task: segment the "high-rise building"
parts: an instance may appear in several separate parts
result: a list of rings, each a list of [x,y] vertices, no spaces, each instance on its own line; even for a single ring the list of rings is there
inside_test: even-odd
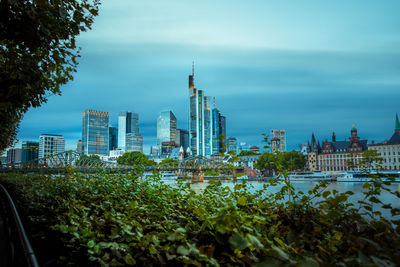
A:
[[[22,150],[19,148],[12,148],[7,151],[7,162],[10,163],[20,163],[21,161]]]
[[[217,155],[221,152],[226,152],[227,148],[226,143],[226,117],[221,115],[221,113],[218,109],[214,108],[212,111],[212,127],[211,131],[212,135],[212,153],[213,155]]]
[[[105,155],[109,155],[109,128],[108,130],[109,122],[109,113],[107,112],[92,110],[87,110],[83,113],[82,120],[82,141],[83,153],[87,155],[92,154]]]
[[[28,162],[32,161],[38,158],[39,148],[39,142],[31,141],[25,141],[23,142],[22,143],[22,149],[21,162],[25,163]]]
[[[272,153],[277,151],[280,152],[286,152],[286,133],[284,129],[274,129],[270,131],[271,145],[271,151]]]
[[[204,156],[212,154],[212,135],[211,131],[212,119],[211,110],[210,106],[211,98],[207,96],[204,96],[203,90],[199,90],[194,87],[194,68],[193,66],[192,75],[189,75],[189,98],[190,102],[189,111],[189,136],[190,148],[194,155],[200,155]]]
[[[112,126],[109,126],[109,150],[116,150],[118,142],[117,140],[118,132],[117,128]]]
[[[162,142],[175,142],[176,140],[177,124],[177,120],[175,116],[172,111],[162,111],[160,115],[157,120],[157,145],[161,146]]]
[[[227,138],[227,152],[234,151],[236,154],[237,152],[237,139],[234,137],[231,137]]]
[[[142,134],[138,133],[127,133],[125,137],[125,141],[126,143],[125,148],[125,152],[136,151],[143,152],[143,138]]]
[[[118,118],[118,148],[126,152],[129,151],[142,151],[143,143],[143,136],[139,132],[139,114],[128,111],[120,111]]]
[[[42,158],[54,156],[54,155],[65,152],[65,141],[63,136],[62,135],[52,134],[41,134],[39,138],[39,156],[40,160]]]
[[[176,143],[178,147],[183,147],[183,150],[186,151],[189,146],[189,132],[185,130],[181,129],[177,129],[176,134],[175,143]]]

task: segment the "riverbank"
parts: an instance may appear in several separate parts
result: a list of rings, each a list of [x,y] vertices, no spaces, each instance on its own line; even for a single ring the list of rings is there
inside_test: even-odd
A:
[[[286,201],[285,197],[292,188],[280,183],[276,191],[271,190],[271,184],[262,181],[260,188],[252,189],[248,182],[232,183],[232,187],[215,180],[206,181],[202,194],[198,194],[185,181],[177,181],[173,187],[154,177],[140,181],[134,174],[124,175],[98,174],[94,176],[73,173],[67,177],[56,177],[24,175],[2,176],[0,180],[10,191],[25,219],[34,248],[37,252],[42,265],[51,260],[56,261],[58,266],[71,265],[110,265],[114,264],[152,266],[167,265],[171,266],[198,265],[224,266],[229,265],[249,266],[254,265],[346,265],[361,266],[385,262],[394,264],[400,260],[399,250],[400,244],[398,220],[388,221],[371,207],[376,200],[375,188],[367,189],[371,193],[365,200],[364,207],[370,207],[371,220],[366,220],[357,209],[348,208],[348,199],[354,193],[349,190],[344,192],[327,191],[317,185],[307,194],[296,193],[296,201]],[[318,203],[309,204],[317,197],[321,198]]]

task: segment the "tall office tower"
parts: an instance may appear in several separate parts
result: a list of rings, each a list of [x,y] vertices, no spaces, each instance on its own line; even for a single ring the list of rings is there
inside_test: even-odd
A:
[[[234,151],[237,155],[237,139],[234,137],[230,137],[228,138],[227,139],[227,152]]]
[[[100,111],[92,110],[87,110],[83,113],[82,120],[82,141],[83,153],[87,155],[92,154],[105,155],[109,155],[109,128],[108,130],[109,122],[109,113]]]
[[[65,141],[63,136],[62,135],[50,134],[41,134],[39,138],[39,158],[43,158],[52,156],[61,153],[65,152]]]
[[[176,143],[178,147],[183,147],[184,151],[186,151],[189,146],[189,132],[185,130],[181,129],[177,129],[176,134],[175,143]]]
[[[115,150],[118,146],[117,135],[118,137],[118,131],[116,127],[110,126],[109,127],[109,150]]]
[[[140,140],[143,140],[142,136],[139,132],[139,114],[127,111],[120,111],[118,118],[118,148],[124,151],[132,151],[133,147],[137,149],[142,146],[142,141],[139,145]],[[128,133],[129,135],[129,140],[126,140]],[[143,151],[141,149],[134,151]]]
[[[10,163],[20,163],[21,161],[22,150],[19,148],[12,148],[14,149],[9,149],[7,152],[7,162]]]
[[[212,154],[216,155],[220,153],[221,152],[226,151],[227,147],[226,146],[226,117],[221,115],[220,111],[218,109],[214,108],[212,111],[212,127],[211,131],[212,137]]]
[[[25,163],[26,162],[32,161],[38,158],[39,148],[39,142],[31,141],[25,141],[23,142],[22,143],[22,149],[21,162]]]
[[[175,142],[176,140],[177,124],[177,120],[175,116],[172,111],[162,111],[160,115],[157,120],[157,146],[161,146],[162,142]]]
[[[271,147],[271,151],[272,153],[276,151],[282,152],[286,152],[286,137],[285,130],[283,129],[274,129],[270,131]]]
[[[193,64],[192,75],[189,75],[189,98],[190,102],[189,111],[189,145],[194,156],[195,155],[200,155],[204,156],[213,154],[213,144],[212,131],[213,119],[211,109],[211,97],[205,96],[202,90],[197,90],[194,86],[194,66]]]

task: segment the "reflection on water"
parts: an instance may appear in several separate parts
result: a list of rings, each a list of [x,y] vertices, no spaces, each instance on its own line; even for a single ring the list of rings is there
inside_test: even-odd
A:
[[[362,192],[366,190],[362,188],[363,182],[330,182],[325,190],[333,191],[331,190],[336,190],[340,193],[351,191],[355,193],[349,198],[349,202],[354,204],[357,208],[359,204],[356,202],[364,199],[364,195]],[[381,194],[378,198],[382,201],[383,204],[392,204],[392,208],[400,208],[400,199],[394,195],[388,192],[383,190]],[[296,192],[302,191],[307,195],[309,190],[315,187],[319,182],[307,181],[296,181],[291,183],[294,187]],[[248,189],[249,192],[254,192],[263,189],[264,184],[270,184],[267,182],[247,181]],[[210,184],[207,180],[203,182],[192,183],[191,188],[196,192],[200,192]],[[245,181],[240,181],[236,182],[228,180],[222,181],[222,186],[227,186],[232,189],[238,183],[242,183]],[[382,205],[375,205],[374,208],[381,211],[384,217],[389,218],[391,217],[390,211],[384,209],[378,208]],[[275,193],[279,191],[283,185],[282,184],[268,187],[267,192]],[[394,183],[388,186],[392,191],[396,191],[400,192],[400,183]],[[165,181],[164,179],[164,183],[169,184],[175,184],[177,180],[171,180]],[[398,217],[396,215],[396,220]],[[315,199],[318,201],[318,198]]]

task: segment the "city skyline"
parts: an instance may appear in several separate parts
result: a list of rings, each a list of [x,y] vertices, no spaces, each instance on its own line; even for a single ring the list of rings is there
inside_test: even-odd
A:
[[[161,110],[172,110],[180,123],[179,128],[188,129],[187,74],[192,60],[196,61],[197,87],[216,97],[217,106],[228,118],[227,137],[234,136],[241,142],[261,146],[262,134],[272,129],[285,129],[287,134],[287,150],[297,149],[298,144],[308,140],[313,131],[319,141],[328,138],[334,130],[339,140],[347,137],[347,130],[352,124],[356,124],[362,138],[382,142],[392,131],[392,119],[397,110],[397,103],[400,98],[399,82],[399,69],[400,19],[397,15],[400,5],[397,1],[388,1],[383,4],[367,1],[324,3],[313,1],[302,3],[282,1],[258,2],[242,4],[223,1],[213,4],[213,11],[207,9],[207,1],[188,3],[173,1],[167,4],[160,1],[151,1],[147,3],[114,2],[102,4],[92,31],[82,34],[77,43],[82,47],[82,56],[74,81],[62,88],[63,96],[51,96],[48,102],[39,108],[29,110],[21,124],[18,137],[20,141],[36,140],[41,133],[61,134],[66,138],[66,149],[75,149],[77,140],[81,139],[81,114],[85,109],[103,110],[109,112],[112,126],[117,126],[116,116],[120,110],[133,110],[141,115],[140,127],[143,134],[144,152],[148,153],[150,146],[156,143],[156,118]],[[191,14],[192,20],[184,20],[184,14]],[[152,4],[160,5],[159,9],[150,8]],[[171,11],[164,14],[163,9]]]

